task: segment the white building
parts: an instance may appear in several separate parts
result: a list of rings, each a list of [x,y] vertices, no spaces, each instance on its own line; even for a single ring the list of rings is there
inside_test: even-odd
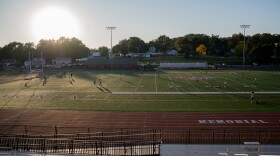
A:
[[[165,52],[167,53],[165,54],[174,56],[176,55],[179,55],[177,51],[175,50],[169,50]]]
[[[42,63],[44,67],[45,63],[46,65],[45,58],[33,58],[32,62],[32,66],[42,66]]]
[[[32,65],[32,61],[24,61],[24,68],[30,68]]]
[[[90,57],[100,57],[101,56],[100,52],[96,51],[90,51]]]
[[[155,53],[156,49],[155,47],[150,47],[148,51],[148,52]]]
[[[56,58],[52,60],[52,64],[60,66],[64,65],[68,65],[69,64],[72,62],[71,59],[72,58]]]
[[[89,59],[87,58],[82,58],[80,59],[76,59],[76,62],[82,63],[87,61]]]

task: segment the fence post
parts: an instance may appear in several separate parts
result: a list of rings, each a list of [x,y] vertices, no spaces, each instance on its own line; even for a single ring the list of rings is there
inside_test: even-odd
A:
[[[71,143],[72,143],[71,148],[71,154],[74,154],[74,140],[72,138]]]
[[[189,142],[188,143],[192,142],[191,141],[191,133],[189,128],[189,134],[188,132],[189,138]]]
[[[160,138],[161,144],[163,140],[162,135],[162,130],[160,128]]]
[[[259,141],[261,144],[261,130],[259,128]]]
[[[226,134],[225,136],[225,130],[224,128],[223,138],[223,142],[225,145],[226,141],[224,140],[226,140],[225,138]]]
[[[16,138],[16,151],[18,151],[19,138]]]
[[[241,143],[240,140],[240,130],[238,133],[239,136],[238,141],[239,145]]]
[[[121,140],[123,140],[123,129],[121,127]]]
[[[131,153],[130,152],[131,156],[133,155],[133,142],[130,143]]]
[[[212,135],[213,141],[212,139],[214,145],[215,143],[215,133],[213,129]]]
[[[57,126],[55,126],[55,133],[57,136]]]
[[[27,136],[27,126],[25,124],[25,133]]]
[[[267,129],[266,131],[266,142],[268,142]]]
[[[103,141],[101,141],[101,156],[103,155],[103,147],[102,147],[103,145]],[[102,131],[102,135],[103,137],[103,133]]]

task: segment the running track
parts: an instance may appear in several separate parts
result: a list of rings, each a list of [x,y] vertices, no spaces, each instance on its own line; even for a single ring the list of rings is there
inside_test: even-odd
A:
[[[180,129],[199,128],[203,129],[228,128],[230,129],[239,128],[280,128],[280,113],[268,113],[260,112],[262,113],[250,112],[239,113],[217,112],[201,112],[197,113],[193,112],[90,112],[70,111],[48,110],[0,110],[0,134],[2,128],[2,134],[4,126],[17,127],[12,125],[42,126],[78,127],[88,127],[102,129],[112,129],[129,128],[138,129],[142,128],[159,129]]]

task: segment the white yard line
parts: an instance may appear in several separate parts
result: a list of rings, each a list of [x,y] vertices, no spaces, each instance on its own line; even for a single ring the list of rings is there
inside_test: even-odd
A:
[[[186,81],[188,84],[198,91],[201,91],[191,83],[189,82],[191,81]],[[179,76],[182,76],[178,74],[176,74]]]
[[[121,83],[119,83],[121,84],[112,91],[113,92],[114,92],[123,85],[124,81]]]
[[[129,101],[132,101],[133,99],[133,95],[138,92],[136,92],[136,91],[139,86],[139,85],[141,82],[143,78],[143,74],[141,74],[141,78],[135,88],[133,92],[132,93],[134,94],[128,94],[131,95],[129,99]]]
[[[172,78],[168,77],[169,80],[172,84],[178,93],[178,90],[174,83],[171,79]]]
[[[134,91],[135,93],[138,88],[143,78],[143,74],[141,77],[141,78],[138,83]]]
[[[120,84],[120,85],[113,90],[112,93],[116,91],[117,89],[123,85],[124,81],[121,83]],[[103,100],[107,100],[112,94],[108,94]]]
[[[226,95],[237,101],[238,101],[238,99],[228,94],[223,94]],[[201,80],[202,82],[206,84],[212,86],[210,84],[203,80]],[[223,92],[223,91],[217,88],[213,88],[221,92]]]
[[[187,81],[190,85],[198,91],[201,91],[191,83],[188,81]],[[186,73],[185,74],[192,76],[194,75],[187,73]]]

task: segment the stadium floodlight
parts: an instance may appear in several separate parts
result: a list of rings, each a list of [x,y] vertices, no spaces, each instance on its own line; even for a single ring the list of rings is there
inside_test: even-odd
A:
[[[112,31],[116,29],[116,27],[111,27],[113,26],[109,27],[106,27],[108,31],[109,29],[111,32],[111,49],[109,55],[110,59],[112,56]]]
[[[243,52],[243,68],[244,70],[245,60],[245,29],[250,27],[250,25],[240,25],[240,27],[244,29],[244,39]]]

